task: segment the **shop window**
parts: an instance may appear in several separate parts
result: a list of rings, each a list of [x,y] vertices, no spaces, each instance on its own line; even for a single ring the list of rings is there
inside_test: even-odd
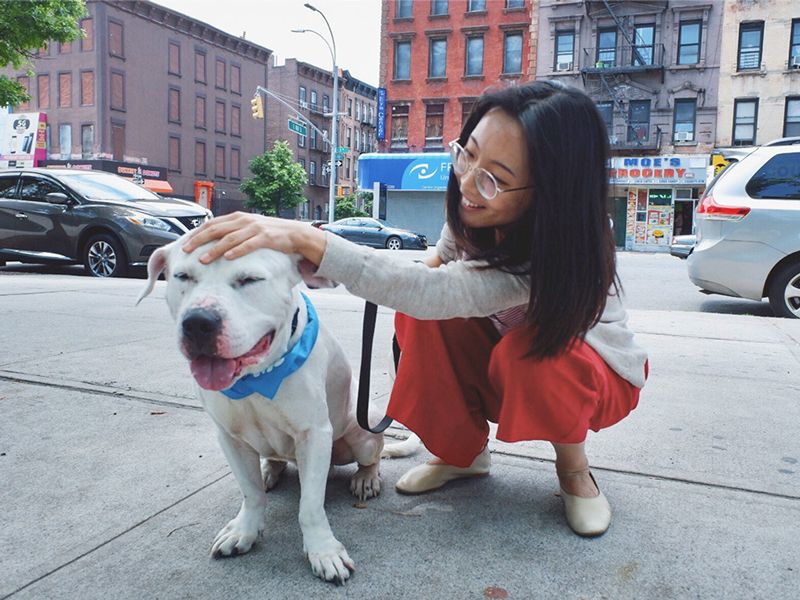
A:
[[[429,47],[429,63],[428,78],[444,78],[446,75],[447,39],[431,39]]]
[[[650,106],[651,102],[648,99],[643,101],[630,101],[629,114],[628,134],[627,138],[628,142],[641,142],[648,141],[650,137]]]
[[[510,32],[505,34],[504,39],[503,74],[514,74],[521,73],[522,61],[522,55],[523,37],[521,33],[516,32],[512,33]]]
[[[735,100],[734,109],[733,137],[732,142],[734,146],[740,146],[755,145],[757,123],[758,103],[758,99],[745,99],[743,100]]]
[[[484,36],[472,36],[467,38],[465,58],[465,76],[479,76],[483,74],[484,40]]]
[[[743,23],[740,25],[737,70],[742,71],[760,69],[762,49],[764,22],[757,22],[755,23]]]
[[[395,44],[393,78],[396,80],[410,80],[411,43],[410,41],[396,41]]]
[[[679,29],[678,51],[677,64],[684,65],[697,64],[700,58],[701,28],[701,21],[681,21]]]
[[[674,142],[690,142],[695,141],[696,103],[696,99],[676,99],[674,107],[673,132],[673,138]]]

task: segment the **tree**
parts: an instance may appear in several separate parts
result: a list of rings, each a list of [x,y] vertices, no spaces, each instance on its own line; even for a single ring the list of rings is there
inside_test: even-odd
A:
[[[352,217],[370,217],[372,208],[372,192],[360,192],[356,195],[342,196],[336,198],[335,215],[335,220]],[[356,199],[364,201],[364,205],[363,209],[357,209]]]
[[[240,188],[248,197],[244,204],[249,208],[253,208],[266,215],[278,216],[281,209],[292,208],[305,201],[302,191],[307,182],[306,174],[303,167],[294,161],[289,145],[286,141],[278,140],[274,145],[272,150],[254,158],[250,162],[249,167],[254,176],[245,180],[241,183]]]
[[[36,51],[44,47],[49,41],[68,42],[81,38],[80,19],[86,15],[85,0],[39,0],[31,1],[13,0],[3,1],[0,10],[0,67],[12,66],[16,70],[29,63]],[[30,97],[25,88],[15,80],[0,74],[0,106],[15,105],[29,101]]]

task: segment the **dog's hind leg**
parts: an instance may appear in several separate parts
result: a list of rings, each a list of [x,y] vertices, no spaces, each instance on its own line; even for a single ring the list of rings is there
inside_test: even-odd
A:
[[[269,459],[262,462],[262,471],[264,482],[264,490],[267,492],[274,488],[278,483],[287,466],[287,461]]]
[[[248,552],[255,541],[260,535],[264,527],[266,500],[258,453],[250,446],[234,438],[220,428],[218,434],[219,442],[243,495],[243,501],[239,512],[217,535],[212,545],[211,553],[214,558],[225,556],[233,556]]]

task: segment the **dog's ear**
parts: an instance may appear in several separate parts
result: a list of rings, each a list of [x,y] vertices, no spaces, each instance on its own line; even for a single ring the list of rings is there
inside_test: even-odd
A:
[[[140,294],[137,299],[136,306],[146,297],[151,293],[161,273],[167,268],[168,256],[171,244],[170,245],[161,247],[155,250],[148,260],[147,271],[148,269],[148,280],[145,288]]]
[[[314,264],[298,255],[292,255],[292,258],[296,265],[299,273],[302,279],[307,286],[312,289],[325,288],[333,288],[339,284],[328,279],[317,276],[316,273],[317,268]]]

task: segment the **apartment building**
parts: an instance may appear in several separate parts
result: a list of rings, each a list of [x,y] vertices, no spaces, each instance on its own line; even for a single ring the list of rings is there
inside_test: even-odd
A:
[[[330,138],[333,84],[332,72],[295,59],[287,59],[283,65],[269,67],[270,91],[280,97],[283,103],[267,96],[266,107],[267,134],[272,144],[276,140],[287,140],[297,160],[307,172],[308,183],[304,192],[307,202],[297,208],[296,216],[305,219],[327,219],[330,181],[329,169],[331,148],[320,132]],[[338,121],[337,159],[336,196],[349,195],[357,190],[357,163],[359,154],[374,150],[377,89],[355,78],[349,71],[340,69],[338,80],[338,111],[340,115]],[[315,126],[308,128],[307,136],[289,131],[289,120],[296,120],[297,113]]]
[[[719,89],[720,97],[718,115],[717,146],[724,147],[760,145],[781,137],[800,136],[800,3],[796,0],[725,0],[725,19],[722,36],[729,41],[722,48]]]
[[[272,51],[146,0],[126,1],[88,0],[86,17],[81,23],[87,37],[69,44],[53,44],[42,50],[33,61],[33,75],[5,70],[25,85],[33,99],[25,105],[14,107],[14,112],[45,112],[49,121],[47,158],[78,166],[130,173],[133,167],[147,165],[153,173],[165,172],[169,189],[162,190],[179,197],[194,198],[196,181],[213,182],[212,207],[217,215],[240,208],[245,197],[238,189],[249,159],[265,151],[267,127],[261,122],[243,121],[242,110],[249,111],[249,98],[257,85],[267,86],[267,68]]]
[[[463,121],[469,113],[476,98],[490,85],[510,85],[530,79],[529,65],[531,12],[537,3],[532,0],[383,0],[380,72],[381,87],[386,88],[386,109],[385,138],[379,141],[379,150],[394,152],[443,152],[448,142],[458,136]]]

